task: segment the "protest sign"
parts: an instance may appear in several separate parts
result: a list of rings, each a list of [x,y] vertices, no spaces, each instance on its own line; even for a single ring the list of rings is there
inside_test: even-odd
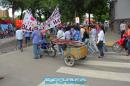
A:
[[[36,20],[28,10],[25,14],[23,21],[23,25],[25,29],[32,31],[35,26],[37,26],[37,21]]]
[[[54,27],[60,24],[61,22],[60,16],[61,18],[61,16],[59,12],[59,8],[57,7],[56,7],[52,14],[43,24],[45,29],[49,29]]]

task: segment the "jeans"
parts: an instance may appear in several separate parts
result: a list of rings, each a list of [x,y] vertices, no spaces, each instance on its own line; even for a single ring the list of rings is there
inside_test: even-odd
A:
[[[25,37],[25,42],[27,46],[29,41],[30,41],[30,37]]]
[[[103,47],[103,41],[100,41],[97,46],[98,46],[99,52],[100,52],[100,56],[104,56]]]
[[[64,49],[63,51],[64,47],[63,45],[58,45],[59,50],[59,54],[60,52],[63,56]]]
[[[23,40],[17,40],[18,44],[18,48],[21,49],[23,48],[22,44]]]
[[[96,42],[92,39],[90,39],[91,46],[93,46],[93,49],[97,52],[99,52],[99,50],[97,46],[96,47]]]
[[[34,57],[35,59],[39,59],[41,54],[41,50],[40,49],[39,44],[33,44],[33,51]]]

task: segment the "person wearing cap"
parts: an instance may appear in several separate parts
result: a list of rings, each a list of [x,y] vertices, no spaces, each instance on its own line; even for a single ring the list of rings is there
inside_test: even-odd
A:
[[[34,59],[40,59],[41,55],[40,44],[41,46],[41,36],[40,32],[37,27],[35,27],[33,32],[32,33],[32,37],[33,49]]]

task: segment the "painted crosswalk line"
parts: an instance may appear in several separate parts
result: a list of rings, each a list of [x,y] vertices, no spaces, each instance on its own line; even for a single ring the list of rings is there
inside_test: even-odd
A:
[[[121,73],[113,72],[101,71],[97,70],[83,69],[68,67],[62,67],[60,68],[55,72],[59,73],[68,74],[81,76],[86,77],[97,78],[110,80],[125,81],[130,82],[130,74],[126,73]]]
[[[89,60],[83,63],[80,64],[90,65],[99,66],[111,67],[124,68],[130,68],[130,63],[117,62],[103,61],[95,61]]]
[[[114,59],[126,60],[130,60],[130,57],[126,56],[119,55],[121,56],[113,55],[105,55],[104,59],[105,58]]]

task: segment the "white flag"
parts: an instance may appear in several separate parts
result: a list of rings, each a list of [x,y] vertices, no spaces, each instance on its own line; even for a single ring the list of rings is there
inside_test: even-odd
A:
[[[61,16],[59,10],[59,8],[57,6],[51,15],[44,23],[44,27],[45,29],[49,29],[54,27],[60,24],[61,24],[61,18],[60,20]]]
[[[23,20],[23,24],[25,28],[26,29],[30,30],[31,32],[36,25],[37,27],[37,22],[35,18],[33,17],[31,13],[27,11],[25,15]]]

